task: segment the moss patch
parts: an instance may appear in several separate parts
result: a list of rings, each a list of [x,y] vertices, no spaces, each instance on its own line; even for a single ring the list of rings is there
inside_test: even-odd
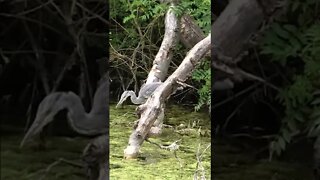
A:
[[[89,139],[79,138],[72,138],[52,137],[46,138],[47,142],[46,150],[31,147],[19,149],[19,144],[22,138],[22,134],[21,136],[1,136],[1,179],[10,180],[32,180],[41,178],[47,180],[75,180],[73,179],[81,180],[85,180],[85,173],[83,168],[70,165],[63,162],[53,166],[46,173],[46,169],[52,164],[61,158],[68,160],[81,165],[80,157],[85,146],[89,141]]]
[[[127,145],[129,137],[132,132],[132,128],[133,122],[137,120],[135,113],[135,106],[126,105],[123,109],[116,109],[111,105],[110,110],[110,179],[152,179],[156,180],[169,179],[193,179],[197,163],[196,154],[199,144],[201,145],[201,150],[211,143],[211,139],[209,133],[202,133],[210,130],[209,116],[206,114],[194,112],[193,108],[187,108],[176,106],[167,106],[166,111],[166,117],[164,121],[165,124],[173,126],[173,128],[164,128],[163,133],[160,137],[150,140],[159,144],[164,144],[168,145],[181,138],[180,148],[177,152],[177,157],[180,158],[180,162],[176,158],[173,152],[162,149],[145,141],[140,150],[141,154],[139,158],[135,160],[123,160],[123,151]],[[202,164],[205,170],[206,179],[211,179],[211,167],[210,163],[211,159],[211,150],[210,148],[203,154]],[[201,125],[200,134],[198,129]],[[187,128],[189,132],[184,132]]]

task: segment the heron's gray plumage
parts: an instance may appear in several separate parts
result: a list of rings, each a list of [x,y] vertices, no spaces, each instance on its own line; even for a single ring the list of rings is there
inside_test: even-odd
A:
[[[142,104],[146,102],[146,101],[153,93],[157,88],[158,86],[162,84],[162,82],[155,82],[151,83],[145,84],[142,85],[137,97],[133,91],[125,91],[123,92],[119,101],[116,107],[120,106],[130,95],[131,102],[134,104]]]
[[[79,96],[72,92],[58,92],[52,93],[45,97],[40,104],[38,108],[35,120],[24,137],[20,145],[22,147],[28,140],[32,139],[35,135],[39,134],[44,127],[51,122],[56,114],[60,111],[64,109],[68,109],[68,122],[73,130],[83,135],[97,135],[106,133],[108,129],[108,125],[107,121],[108,115],[108,104],[107,99],[108,91],[108,81],[104,81],[97,89],[95,93],[92,107],[89,113],[85,112],[83,105]]]

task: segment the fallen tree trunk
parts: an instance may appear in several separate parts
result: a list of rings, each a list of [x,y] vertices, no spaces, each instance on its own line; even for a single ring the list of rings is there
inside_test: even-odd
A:
[[[229,5],[225,9],[217,19],[212,26],[212,39],[213,43],[212,50],[214,57],[213,61],[219,60],[218,55],[226,57],[235,60],[241,53],[249,48],[249,41],[251,37],[258,33],[259,29],[262,25],[263,21],[267,20],[273,17],[280,11],[276,11],[279,9],[279,0],[269,0],[265,1],[249,0],[244,0],[240,1],[230,1]]]
[[[213,38],[212,36],[213,46],[212,45],[213,58],[212,65],[227,74],[231,72],[234,76],[238,75],[234,69],[227,66],[222,69],[220,64],[215,62],[218,60],[227,63],[236,64],[236,58],[250,46],[247,46],[250,39],[254,34],[258,32],[259,28],[264,20],[276,9],[279,1],[277,0],[269,0],[268,2],[264,2],[251,0],[246,0],[242,1],[231,1],[228,6],[215,22],[212,27]],[[209,56],[208,52],[212,49],[205,49],[210,47],[211,35],[200,42],[192,49],[176,71],[161,85],[156,90],[154,94],[150,97],[146,103],[138,107],[138,111],[140,115],[139,123],[137,127],[131,135],[129,139],[129,144],[124,151],[124,156],[127,158],[135,158],[144,140],[148,135],[149,131],[159,115],[164,109],[164,102],[178,86],[179,82],[185,81],[192,71],[199,60],[205,55]],[[186,15],[181,20],[180,36],[183,43],[186,47],[191,47],[204,35],[194,23],[193,23],[191,18]],[[160,68],[152,68],[154,69],[158,69],[158,73],[167,72]],[[148,79],[150,78],[150,73]]]
[[[199,29],[190,16],[186,15],[182,17],[181,22],[180,36],[183,44],[187,47],[193,47],[176,71],[161,85],[157,89],[154,94],[150,97],[146,103],[138,107],[140,113],[140,117],[138,125],[129,138],[129,144],[124,153],[125,158],[135,158],[139,151],[140,146],[142,145],[144,140],[149,134],[151,128],[164,107],[165,102],[179,85],[179,83],[184,81],[190,76],[192,71],[203,56],[208,55],[207,53],[211,47],[211,35],[210,35],[204,39],[204,34]],[[225,56],[235,58],[242,52],[243,52],[251,35],[257,32],[265,16],[259,4],[255,1],[246,0],[240,2],[232,1],[228,7],[215,23],[212,27],[214,47],[212,46],[215,55],[216,53],[219,46],[219,52]],[[171,52],[165,52],[170,50],[176,42],[169,38],[163,49],[164,51],[159,54],[156,62],[153,67],[152,74],[149,74],[147,82],[151,82],[164,80],[167,71],[166,69],[171,60]],[[177,27],[176,24],[178,21],[174,20],[173,23],[174,28],[167,28],[170,32],[168,37],[178,37],[173,33]],[[105,162],[100,165],[100,175],[104,176],[103,170],[107,168]],[[170,17],[169,15],[166,17],[175,18],[172,13]],[[199,42],[194,48],[195,42]],[[102,144],[107,142],[105,141],[101,141]],[[276,1],[270,4],[272,6]],[[234,11],[234,8],[239,10]],[[228,21],[225,19],[232,19]],[[237,18],[233,16],[239,16]],[[97,138],[101,140],[102,138]]]
[[[153,63],[153,66],[149,74],[147,79],[146,84],[150,84],[155,82],[164,81],[167,75],[168,68],[172,58],[174,48],[177,44],[179,38],[188,49],[194,46],[206,37],[200,28],[195,22],[191,16],[186,14],[181,17],[180,22],[173,10],[176,5],[176,1],[170,1],[170,5],[171,7],[168,11],[165,18],[165,33],[164,38],[157,54]],[[142,121],[140,121],[146,115],[142,115],[146,112],[147,107],[152,109],[154,109],[150,111],[156,112],[151,121],[146,120],[148,125],[145,129],[142,130],[144,135],[142,139],[138,140],[137,139],[139,135],[131,135],[129,141],[129,147],[125,151],[125,158],[135,158],[138,152],[139,148],[143,141],[146,136],[158,136],[161,132],[161,127],[164,116],[165,107],[165,103],[161,99],[161,103],[157,105],[152,107],[146,106],[140,106],[137,111],[139,115],[141,115],[138,126],[136,130],[140,131]],[[164,85],[171,91],[166,91],[163,95],[164,99],[168,98],[176,88],[177,84],[174,88],[172,82]],[[191,71],[188,70],[184,73],[189,74]]]
[[[138,109],[140,116],[139,122],[137,127],[130,136],[129,143],[127,147],[124,151],[124,155],[126,159],[134,158],[138,155],[139,149],[147,135],[148,135],[149,131],[164,107],[165,102],[181,83],[185,81],[190,75],[205,54],[210,50],[211,46],[211,33],[207,37],[198,43],[189,51],[187,55],[183,61],[174,73],[161,85],[157,89],[151,97],[147,101],[145,104],[139,106]]]
[[[147,84],[155,82],[160,82],[165,80],[169,66],[170,63],[173,55],[173,50],[176,45],[178,42],[178,35],[179,23],[178,19],[174,13],[175,12],[171,9],[170,8],[166,14],[165,21],[165,32],[163,40],[158,52],[153,62],[153,66],[150,71],[148,75],[148,77],[146,83]],[[171,6],[174,7],[176,3],[171,3]]]
[[[192,47],[206,37],[205,36],[205,35],[201,29],[196,23],[194,19],[188,14],[186,14],[182,16],[180,22],[180,38],[181,44],[182,42],[184,46],[191,49]]]
[[[252,41],[258,39],[259,35],[267,26],[269,21],[283,12],[284,2],[279,0],[268,0],[264,1],[256,0],[244,0],[240,1],[230,1],[228,5],[216,20],[212,26],[212,43],[213,41],[212,50],[212,60],[211,65],[213,69],[217,70],[213,79],[213,87],[218,82],[227,82],[223,86],[231,88],[234,86],[230,82],[241,82],[244,80],[257,80],[275,89],[275,87],[264,80],[252,74],[246,72],[239,68],[238,69],[237,63],[239,63],[246,54],[247,50],[254,45]]]

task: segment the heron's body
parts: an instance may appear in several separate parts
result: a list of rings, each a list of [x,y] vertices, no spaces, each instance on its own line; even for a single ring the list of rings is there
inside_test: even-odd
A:
[[[120,106],[130,95],[130,99],[133,104],[142,104],[146,102],[146,101],[153,93],[162,83],[163,82],[153,82],[155,83],[151,83],[142,85],[138,95],[138,98],[133,91],[124,91],[116,107]]]

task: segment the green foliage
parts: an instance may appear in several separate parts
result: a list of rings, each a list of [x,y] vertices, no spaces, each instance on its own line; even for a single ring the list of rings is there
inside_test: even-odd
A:
[[[311,104],[312,104],[313,108],[313,110],[310,116],[309,117],[311,120],[310,125],[309,123],[308,128],[309,130],[308,135],[312,137],[315,137],[320,134],[320,89],[313,94],[315,97]]]
[[[188,13],[195,18],[199,26],[206,34],[210,32],[211,30],[211,16],[210,12],[211,2],[210,0],[198,0],[194,1],[186,0],[181,2],[177,9],[179,9],[178,12],[186,12]],[[192,75],[192,79],[196,81],[198,84],[197,86],[199,87],[197,92],[198,92],[199,97],[197,105],[195,106],[195,110],[198,111],[201,107],[206,106],[210,107],[211,105],[211,72],[210,61],[208,60],[203,63],[200,64],[195,70]]]
[[[192,79],[199,83],[198,93],[199,97],[198,103],[195,107],[195,110],[199,110],[201,107],[206,106],[210,107],[211,105],[211,70],[210,61],[208,60],[203,63],[200,64],[195,70],[192,75]],[[211,1],[207,0],[203,0],[189,1],[189,0],[181,3],[182,9],[183,9],[196,19],[199,26],[206,34],[210,32],[211,30],[211,13],[210,15],[211,10],[209,9],[211,6]]]
[[[291,142],[291,140],[295,135],[306,132],[311,136],[319,135],[320,113],[319,105],[320,71],[320,24],[316,20],[316,13],[319,13],[318,2],[309,0],[305,4],[295,0],[290,1],[288,14],[280,21],[274,22],[268,32],[266,32],[264,40],[262,44],[262,54],[270,55],[273,61],[281,64],[287,71],[288,81],[278,94],[277,99],[282,103],[285,108],[285,115],[279,136],[271,144],[271,155],[275,152],[279,155],[282,151],[286,149],[286,144]],[[295,14],[300,11],[299,15]]]
[[[117,74],[113,76],[113,72],[110,73],[111,79],[114,76],[119,77],[119,74],[123,73],[124,81],[128,77],[134,76],[135,81],[143,79],[147,76],[147,74],[153,63],[154,57],[158,51],[161,44],[164,33],[164,16],[169,8],[177,15],[181,16],[184,13],[190,14],[196,21],[202,30],[206,33],[210,32],[211,18],[210,9],[211,5],[209,0],[195,0],[197,1],[185,0],[181,1],[176,7],[172,7],[167,4],[162,4],[156,1],[142,0],[136,0],[132,1],[124,0],[118,1],[110,1],[110,16],[113,26],[110,27],[109,41],[111,45],[110,54],[110,62],[112,70],[117,69]],[[196,77],[193,78],[197,81],[196,87],[200,87],[198,92],[200,99],[196,109],[199,109],[201,106],[210,104],[210,86],[211,81],[210,72],[210,68],[209,64],[204,66],[199,66],[200,69],[195,71]],[[180,64],[182,59],[185,57],[187,50],[179,44],[175,49],[173,64]],[[124,82],[122,79],[118,81]]]
[[[206,61],[200,65],[193,73],[192,75],[192,79],[201,84],[200,89],[199,87],[198,92],[199,98],[198,103],[195,107],[195,110],[199,110],[203,105],[211,106],[211,74],[210,61]]]
[[[197,0],[193,1],[189,0],[184,0],[186,1],[182,1],[180,5],[177,7],[182,7],[178,9],[181,9],[184,13],[186,12],[192,16],[196,19],[199,26],[206,34],[210,32],[211,30],[211,6],[211,1],[209,0]]]
[[[125,7],[130,14],[129,15],[129,16],[124,17],[123,22],[126,23],[132,21],[141,23],[151,19],[155,19],[160,16],[163,16],[167,10],[167,8],[165,4],[160,4],[155,1],[143,0],[135,0],[131,2],[126,0],[122,0],[122,1],[125,5]]]
[[[110,26],[109,41],[111,45],[110,52],[110,64],[113,70],[117,70],[117,74],[110,73],[111,78],[119,78],[119,74],[124,77],[117,80],[123,83],[127,82],[131,79],[134,79],[136,83],[147,76],[148,70],[151,68],[154,57],[158,50],[159,42],[161,42],[164,29],[163,17],[167,9],[166,5],[155,2],[157,1],[139,0],[132,1],[124,0],[118,1],[110,1],[110,10],[111,8],[110,16],[113,26]]]

